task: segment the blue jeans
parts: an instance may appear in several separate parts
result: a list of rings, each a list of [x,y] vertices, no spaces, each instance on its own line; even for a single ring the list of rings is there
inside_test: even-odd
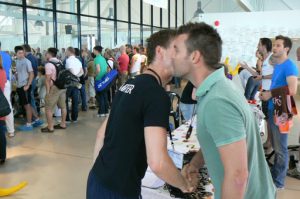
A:
[[[37,80],[35,79],[37,78],[33,78],[31,85],[31,91],[30,95],[31,97],[31,101],[30,103],[35,112],[37,113],[37,109],[34,95],[36,87]]]
[[[185,120],[186,121],[190,120],[192,118],[193,114],[194,106],[196,111],[196,108],[195,106],[198,106],[195,104],[188,104],[180,103],[180,108],[182,113]]]
[[[108,99],[107,92],[105,89],[104,91],[98,92],[96,94],[96,98],[99,106],[98,113],[99,114],[107,114],[108,112],[109,105],[108,104]]]
[[[269,110],[269,118],[268,120],[270,127],[272,135],[271,140],[272,146],[275,152],[275,155],[274,164],[271,169],[271,173],[273,178],[274,183],[278,189],[279,188],[284,187],[285,183],[285,179],[288,168],[289,161],[288,144],[288,134],[282,134],[279,129],[279,128],[274,122],[274,114],[272,110]]]
[[[256,81],[253,77],[249,77],[249,78],[246,85],[245,92],[245,98],[248,100],[253,100],[255,96],[255,95],[257,92],[261,83],[260,81]]]
[[[82,84],[82,86],[80,90],[81,102],[81,106],[82,110],[87,110],[87,102],[86,97],[85,84]]]
[[[78,112],[79,96],[79,89],[76,87],[71,87],[67,88],[66,96],[66,100],[67,116],[66,118],[69,122],[70,120],[70,112],[68,104],[69,99],[70,97],[72,101],[72,105],[71,116],[72,121],[77,121],[78,116]]]
[[[0,158],[1,160],[5,160],[6,158],[6,138],[5,134],[6,130],[5,125],[5,121],[0,121]]]
[[[88,178],[87,186],[86,199],[140,199],[143,197],[124,197],[119,194],[112,191],[106,188],[102,185],[101,184],[93,172],[94,171],[91,171]]]

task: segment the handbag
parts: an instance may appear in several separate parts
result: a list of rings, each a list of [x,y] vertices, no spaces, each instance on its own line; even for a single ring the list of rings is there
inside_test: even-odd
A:
[[[115,80],[118,75],[118,71],[115,69],[112,70],[105,75],[99,80],[96,80],[95,83],[95,90],[98,92],[100,92],[108,88],[109,88],[109,87],[113,81],[114,80]]]
[[[1,89],[0,90],[0,117],[3,117],[8,115],[9,113],[10,115],[11,110],[8,102]]]

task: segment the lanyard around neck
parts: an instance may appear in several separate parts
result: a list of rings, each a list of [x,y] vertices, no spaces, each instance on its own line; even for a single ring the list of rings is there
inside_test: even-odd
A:
[[[162,86],[162,82],[160,76],[156,73],[158,72],[156,72],[152,69],[150,68],[146,69],[150,71],[158,78],[160,86]]]

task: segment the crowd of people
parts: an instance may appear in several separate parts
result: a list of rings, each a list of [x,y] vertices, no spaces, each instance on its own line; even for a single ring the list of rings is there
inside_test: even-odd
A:
[[[105,198],[128,199],[141,199],[141,181],[145,174],[147,166],[161,179],[185,193],[192,192],[198,184],[198,170],[206,164],[215,189],[215,198],[276,198],[276,190],[284,189],[289,158],[287,137],[291,127],[285,128],[291,121],[293,114],[290,104],[297,92],[298,80],[298,68],[288,57],[292,44],[291,38],[280,35],[276,37],[274,43],[269,38],[261,38],[258,43],[257,57],[258,61],[255,70],[246,63],[242,63],[240,75],[246,93],[240,93],[234,82],[226,78],[226,70],[220,62],[222,49],[222,39],[215,29],[204,23],[187,23],[176,30],[163,30],[153,34],[147,40],[147,47],[126,45],[116,49],[104,49],[100,46],[95,46],[91,52],[70,47],[60,53],[56,48],[49,48],[45,54],[45,66],[40,68],[38,58],[33,55],[28,45],[15,46],[16,62],[16,69],[12,75],[10,71],[10,57],[2,51],[0,58],[0,88],[5,91],[11,82],[16,80],[19,103],[23,108],[27,123],[17,128],[26,131],[42,125],[36,105],[34,93],[38,84],[40,99],[44,101],[47,125],[40,130],[45,133],[52,133],[56,129],[67,129],[67,122],[77,122],[80,98],[82,111],[98,107],[98,117],[106,117],[97,134],[94,155],[94,164],[88,178],[87,199]],[[186,121],[197,113],[197,135],[201,148],[180,173],[169,156],[167,149],[167,131],[169,127],[170,100],[165,89],[174,76],[188,80],[181,103]],[[267,163],[256,119],[247,101],[253,100],[258,91],[268,126],[269,144],[275,151],[274,165],[270,169]],[[117,81],[111,84],[110,89],[99,92],[95,90],[95,82],[101,79],[113,69],[119,70]],[[5,161],[3,130],[6,121],[9,136],[14,136],[13,115],[0,119],[1,139],[1,163]],[[58,70],[63,67],[80,81],[65,88],[60,88]],[[61,110],[61,122],[56,125],[53,121],[53,111],[56,106]],[[69,98],[72,102],[72,108],[69,110]],[[300,169],[299,161],[296,169]],[[134,103],[134,107],[127,106]]]

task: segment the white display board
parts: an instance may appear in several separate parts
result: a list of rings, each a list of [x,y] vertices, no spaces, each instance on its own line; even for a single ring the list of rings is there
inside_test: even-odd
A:
[[[223,46],[222,61],[224,61],[226,57],[231,57],[231,65],[235,66],[238,61],[245,61],[253,65],[256,63],[255,52],[256,51],[259,38],[263,37],[272,38],[280,34],[294,38],[300,38],[300,26],[299,22],[300,16],[300,10],[294,10],[292,11],[280,11],[258,12],[246,12],[224,13],[209,13],[200,15],[199,20],[207,23],[215,27],[221,35],[223,42]],[[296,61],[295,55],[291,55],[291,58]],[[293,48],[297,48],[299,46],[293,46]],[[219,22],[218,26],[214,25]]]

